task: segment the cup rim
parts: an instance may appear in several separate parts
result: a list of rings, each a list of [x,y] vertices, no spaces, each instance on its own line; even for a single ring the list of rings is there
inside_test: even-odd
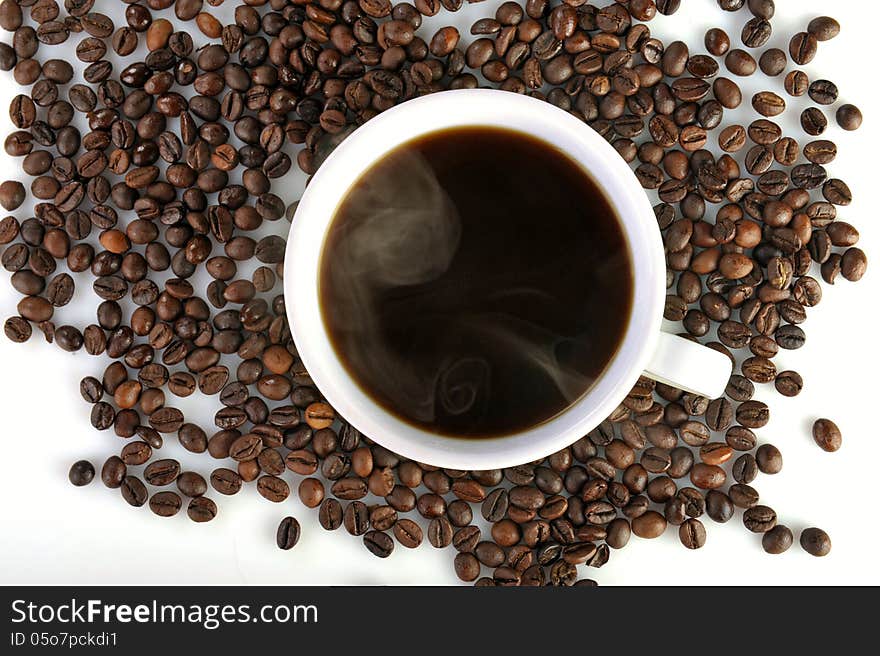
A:
[[[285,304],[292,337],[299,355],[316,386],[339,415],[373,441],[406,458],[446,468],[474,470],[508,467],[541,459],[574,443],[606,419],[630,390],[647,365],[660,331],[665,284],[665,257],[652,206],[630,168],[608,142],[578,118],[550,104],[531,97],[498,90],[474,89],[446,91],[410,100],[385,111],[358,128],[332,152],[312,178],[299,203],[288,235],[284,267]],[[437,435],[397,418],[372,399],[348,373],[329,340],[320,310],[318,283],[324,239],[340,202],[362,173],[394,148],[422,135],[454,127],[483,125],[523,132],[550,144],[577,161],[602,189],[622,224],[633,267],[633,305],[619,349],[595,384],[582,397],[557,416],[515,434],[482,438],[462,438]]]

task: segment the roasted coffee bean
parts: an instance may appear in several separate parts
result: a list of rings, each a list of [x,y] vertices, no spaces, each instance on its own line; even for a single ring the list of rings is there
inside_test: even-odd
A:
[[[819,557],[826,556],[831,550],[831,542],[830,538],[826,532],[819,528],[811,527],[803,530],[800,535],[799,542],[802,548],[811,555]]]
[[[787,59],[785,53],[781,50],[777,48],[772,48],[763,52],[758,60],[761,71],[766,75],[771,77],[775,77],[781,74],[785,70],[787,63]]]
[[[721,465],[732,457],[733,451],[729,445],[718,442],[710,442],[700,448],[700,457],[703,462],[709,465]]]
[[[698,463],[693,466],[690,475],[690,480],[697,488],[704,489],[715,489],[720,487],[726,482],[726,475],[724,471],[720,466],[703,463]]]
[[[216,504],[210,499],[203,496],[192,498],[187,507],[187,514],[190,519],[195,522],[200,523],[206,522],[215,518],[218,511]]]
[[[335,499],[329,498],[325,498],[319,509],[319,522],[324,529],[332,531],[338,529],[343,523],[343,510],[341,504]]]
[[[422,543],[422,529],[418,524],[411,520],[406,518],[402,518],[395,523],[392,529],[395,537],[400,544],[406,548],[416,548]],[[466,554],[457,554],[461,556]]]
[[[369,528],[369,511],[366,505],[359,501],[353,501],[346,506],[343,516],[343,523],[347,531],[352,535],[358,536],[364,534]]]
[[[68,478],[72,485],[79,487],[87,485],[93,480],[95,473],[94,467],[89,461],[81,460],[74,463],[71,467],[68,473]]]
[[[743,454],[736,459],[732,468],[732,474],[735,480],[740,483],[745,484],[751,483],[757,477],[758,471],[757,463],[755,457],[750,454]]]
[[[149,498],[149,506],[152,512],[158,516],[163,517],[171,517],[176,515],[180,510],[182,506],[182,501],[179,495],[170,491],[162,491],[154,494]]]
[[[775,474],[782,470],[782,456],[780,451],[774,446],[770,444],[762,444],[755,453],[755,458],[758,468],[762,473],[769,474]]]
[[[757,69],[757,61],[747,52],[740,49],[733,49],[728,52],[725,58],[725,65],[732,74],[743,77],[752,75]]]
[[[134,476],[126,475],[121,481],[119,485],[122,495],[126,502],[130,505],[137,507],[143,506],[148,501],[148,494],[146,488],[141,480]]]
[[[662,0],[659,2],[655,2],[657,12],[658,12],[664,15],[671,15],[677,12],[681,5],[681,0]],[[647,9],[642,9],[642,17],[633,15],[639,20],[650,20],[651,16],[651,12]],[[630,7],[630,11],[632,11],[632,7]]]
[[[276,476],[261,476],[257,481],[257,488],[259,493],[266,499],[275,503],[279,503],[287,499],[289,495],[289,486],[286,481]]]
[[[761,505],[755,505],[744,511],[743,518],[743,523],[748,530],[757,533],[766,533],[775,527],[777,519],[775,511],[771,508]]]
[[[477,503],[484,501],[486,497],[485,488],[475,481],[469,480],[456,480],[452,485],[452,491],[454,495],[460,499],[468,502]],[[560,490],[561,488],[561,479],[560,481]]]
[[[852,201],[852,194],[845,182],[837,179],[829,179],[823,184],[822,193],[826,200],[834,205],[841,206],[849,205]]]
[[[481,532],[479,528],[473,525],[469,525],[461,528],[454,533],[452,543],[455,549],[460,552],[472,553],[481,539]]]
[[[436,548],[443,548],[451,544],[453,536],[453,528],[446,517],[441,516],[433,519],[429,523],[427,533],[428,539],[432,546]]]
[[[813,423],[812,430],[812,436],[817,445],[823,450],[827,452],[833,452],[839,450],[842,444],[842,438],[841,431],[834,422],[828,419],[818,419]]]
[[[744,376],[751,381],[758,383],[768,383],[773,381],[777,375],[776,367],[773,362],[763,357],[752,357],[746,359],[742,364],[741,368]]]
[[[144,477],[147,483],[151,485],[158,486],[168,485],[176,480],[180,472],[180,463],[172,459],[163,459],[161,460],[156,460],[148,464],[144,471]]]
[[[747,47],[754,48],[758,48],[764,45],[769,39],[772,32],[770,21],[756,14],[755,17],[747,22],[742,31],[741,37],[742,41]]]
[[[706,511],[708,516],[716,522],[721,523],[725,523],[731,519],[734,513],[734,508],[733,504],[727,495],[717,490],[710,490],[706,495]]]
[[[818,41],[815,35],[809,32],[801,32],[794,35],[791,39],[789,45],[789,53],[796,64],[801,65],[809,64],[814,58],[817,52]]]
[[[479,542],[474,549],[474,554],[480,563],[488,567],[496,567],[503,563],[505,558],[504,551],[497,545],[491,542]]]
[[[241,476],[236,472],[229,469],[222,468],[212,471],[210,478],[211,486],[218,492],[225,495],[232,495],[237,493],[241,488],[243,482]]]
[[[805,342],[805,336],[802,329],[797,326],[789,325],[779,327],[774,337],[776,342],[781,348],[789,350],[794,350],[802,347]]]
[[[207,492],[207,483],[201,475],[191,472],[182,472],[176,479],[177,486],[180,492],[186,496],[192,498],[201,496]]]
[[[837,152],[837,147],[833,142],[825,140],[816,140],[805,145],[803,151],[804,156],[812,163],[823,165],[828,164],[836,158]]]
[[[22,343],[27,341],[30,337],[32,333],[32,328],[30,323],[21,317],[10,317],[4,324],[4,332],[8,339],[17,343]]]
[[[826,16],[822,16],[812,19],[808,25],[807,31],[816,37],[818,41],[827,41],[837,36],[840,31],[840,25],[835,19]]]
[[[479,576],[480,572],[480,564],[476,557],[469,553],[458,553],[454,560],[454,567],[456,575],[463,581],[468,582],[476,580]]]
[[[324,484],[316,478],[307,478],[300,481],[299,487],[297,491],[300,500],[306,508],[317,508],[324,499]],[[272,449],[266,449],[266,451],[275,451]],[[265,466],[262,471],[266,471]]]
[[[786,526],[778,524],[762,535],[762,547],[766,553],[777,555],[785,552],[793,545],[793,535],[791,530]]]
[[[808,93],[811,99],[818,104],[823,105],[829,105],[835,103],[839,94],[837,86],[832,81],[821,79],[812,82],[809,87]]]
[[[119,457],[114,455],[109,458],[103,465],[101,475],[102,481],[107,488],[118,488],[122,483],[126,475],[126,465]]]
[[[641,538],[653,539],[662,535],[666,528],[667,522],[665,518],[660,514],[654,511],[647,511],[647,512],[633,519],[631,523],[632,533]]]
[[[748,485],[744,484],[735,484],[730,487],[728,494],[732,502],[738,507],[746,509],[753,507],[758,504],[759,498],[758,492]]]
[[[812,106],[803,111],[800,118],[802,129],[808,134],[812,136],[817,136],[823,133],[827,126],[827,120],[821,110]]]
[[[785,101],[782,97],[772,92],[760,92],[753,97],[752,102],[753,108],[761,115],[769,117],[778,116],[784,111],[786,106]]]
[[[372,530],[366,533],[363,538],[364,546],[374,555],[380,558],[387,558],[393,550],[394,544],[393,539],[385,533],[380,531]]]
[[[369,522],[373,529],[384,531],[390,529],[396,522],[398,518],[397,512],[391,506],[376,506],[370,509],[369,514]]]
[[[717,78],[713,83],[713,91],[718,101],[724,108],[733,109],[739,107],[742,101],[742,93],[738,85],[734,82],[726,78]],[[725,129],[727,132],[723,138],[719,137],[719,143],[725,151],[732,152],[739,149],[736,148],[738,132],[736,132],[736,125]]]
[[[705,33],[704,42],[707,49],[712,55],[720,57],[726,54],[730,47],[730,39],[726,32],[719,28],[712,28]]]
[[[762,428],[769,420],[769,408],[765,403],[758,401],[751,400],[743,403],[736,410],[736,419],[739,423],[748,428]]]
[[[856,130],[861,126],[863,118],[859,108],[851,104],[844,104],[839,107],[836,112],[836,120],[839,126],[845,130],[850,131]]]
[[[276,544],[279,549],[286,550],[292,549],[299,542],[301,531],[300,525],[297,519],[288,515],[282,519],[276,531]]]
[[[791,397],[797,396],[803,388],[803,380],[800,374],[795,371],[784,371],[778,373],[774,381],[774,384],[777,391],[784,396]]]
[[[152,455],[152,449],[147,443],[140,441],[135,441],[125,445],[121,451],[120,456],[125,464],[130,466],[135,465],[141,465],[147,462]]]
[[[735,374],[731,376],[724,393],[733,400],[741,402],[750,400],[754,393],[754,386],[752,382],[740,375]]]
[[[683,546],[688,549],[698,549],[705,545],[706,537],[706,531],[704,526],[698,519],[690,518],[680,525],[679,530],[679,537]]]
[[[505,517],[507,513],[509,501],[507,489],[498,488],[489,493],[481,506],[481,513],[484,519],[490,522],[495,522],[499,521]]]
[[[807,93],[809,86],[809,80],[807,76],[803,71],[795,70],[787,74],[784,80],[784,86],[787,93],[794,97],[801,97]]]

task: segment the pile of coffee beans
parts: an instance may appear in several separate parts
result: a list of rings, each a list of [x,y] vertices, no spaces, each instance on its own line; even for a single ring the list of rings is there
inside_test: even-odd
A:
[[[422,17],[459,9],[463,0],[250,0],[234,8],[234,22],[224,26],[201,0],[130,1],[118,26],[90,0],[1,0],[0,66],[27,90],[9,103],[14,130],[3,143],[29,178],[34,215],[0,219],[1,260],[22,300],[3,328],[9,340],[26,342],[35,329],[64,350],[108,355],[113,361],[101,375],[81,381],[94,428],[115,433],[126,445],[100,467],[100,480],[134,507],[146,505],[160,517],[185,512],[196,523],[214,519],[218,500],[252,482],[268,501],[282,503],[294,491],[327,531],[343,528],[379,558],[426,541],[436,548],[454,546],[456,575],[479,585],[594,584],[577,566],[600,567],[634,535],[650,540],[675,525],[684,548],[702,548],[707,538],[704,519],[728,523],[740,508],[744,527],[761,535],[767,553],[782,554],[795,539],[752,485],[759,474],[774,475],[784,466],[780,450],[755,435],[769,420],[769,405],[752,398],[757,386],[773,386],[784,396],[797,396],[805,382],[796,371],[778,371],[774,356],[805,344],[803,324],[827,284],[861,279],[868,264],[856,228],[840,217],[853,198],[847,184],[828,173],[838,149],[825,135],[830,112],[843,130],[857,129],[863,117],[853,104],[838,104],[838,86],[800,71],[841,28],[831,17],[815,18],[791,38],[788,51],[764,48],[773,30],[773,0],[717,0],[722,11],[744,11],[740,35],[709,29],[703,43],[661,43],[647,25],[658,14],[675,14],[681,0],[628,0],[597,6],[584,0],[505,2],[462,37],[453,26],[420,33]],[[407,460],[376,444],[337,415],[313,384],[291,340],[280,289],[285,240],[263,230],[294,215],[271,187],[294,163],[309,175],[348,133],[381,111],[422,94],[484,85],[541,98],[576,116],[614,145],[652,197],[668,263],[665,315],[689,337],[728,355],[737,367],[723,397],[710,400],[642,378],[602,426],[544,460],[496,471],[451,471]],[[94,324],[78,327],[59,322],[56,313],[72,300],[76,286],[89,285],[100,300]],[[174,399],[197,394],[218,398],[213,427],[189,423]],[[203,476],[160,454],[165,439],[176,439],[187,450],[217,460]],[[736,79],[758,73],[784,79],[785,97],[769,90],[745,99]],[[832,421],[817,420],[812,437],[827,452],[841,448],[841,433]],[[21,181],[0,184],[0,206],[15,213],[29,193]],[[829,535],[813,527],[800,533],[800,546],[817,557],[830,552]],[[285,516],[275,536],[280,549],[292,548],[301,536],[298,520]],[[801,103],[802,135],[787,135],[773,119]],[[725,112],[748,101],[755,114],[749,125],[726,123]],[[91,482],[93,465],[78,461],[69,472],[74,486]],[[67,57],[69,40],[85,69],[77,76]],[[211,282],[195,284],[202,270]]]

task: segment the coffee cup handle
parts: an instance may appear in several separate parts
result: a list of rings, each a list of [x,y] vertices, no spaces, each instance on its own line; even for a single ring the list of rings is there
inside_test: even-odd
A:
[[[670,333],[661,332],[654,352],[644,373],[648,378],[711,399],[722,397],[733,369],[731,361],[726,355],[707,347]]]

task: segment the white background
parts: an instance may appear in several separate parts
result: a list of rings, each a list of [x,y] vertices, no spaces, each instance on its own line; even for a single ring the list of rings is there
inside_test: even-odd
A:
[[[182,513],[174,519],[159,519],[146,508],[134,509],[98,481],[77,490],[67,482],[67,470],[74,460],[88,458],[98,466],[123,443],[110,432],[98,433],[89,424],[89,406],[78,397],[78,382],[84,375],[100,376],[108,359],[62,352],[36,334],[27,345],[15,345],[0,337],[0,408],[2,415],[0,498],[0,583],[134,584],[138,583],[395,584],[453,584],[452,549],[438,551],[426,544],[413,552],[398,546],[388,560],[378,560],[342,529],[330,534],[319,528],[316,512],[302,507],[295,495],[279,506],[261,499],[252,485],[233,498],[219,498],[220,516],[209,524],[195,525]],[[709,538],[704,549],[691,553],[680,546],[674,527],[656,541],[634,539],[603,568],[584,573],[604,584],[880,584],[875,551],[880,532],[875,510],[877,458],[877,326],[878,276],[875,257],[866,277],[858,286],[841,280],[809,314],[807,346],[796,352],[782,352],[779,366],[802,372],[807,385],[798,399],[784,399],[768,388],[758,395],[772,404],[772,422],[758,436],[782,449],[786,464],[779,476],[760,476],[753,485],[796,533],[805,526],[823,526],[833,538],[833,554],[823,559],[812,558],[796,547],[780,557],[763,554],[759,537],[743,529],[739,515],[722,527],[705,518]],[[856,200],[839,215],[861,229],[861,246],[873,257],[878,245],[877,163],[868,152],[880,148],[877,111],[876,64],[868,63],[877,38],[862,1],[778,0],[771,45],[787,49],[788,38],[815,16],[832,11],[844,28],[838,39],[820,45],[818,58],[805,69],[812,79],[827,77],[839,84],[842,101],[860,105],[866,124],[855,134],[831,127],[826,136],[840,144],[840,158],[828,168],[833,176],[848,180]],[[666,42],[681,38],[701,53],[704,30],[717,24],[728,30],[736,46],[747,11],[726,15],[713,0],[685,0],[675,17],[658,17],[649,27]],[[427,39],[440,25],[455,24],[469,43],[468,27],[475,18],[492,15],[499,2],[489,1],[426,20],[421,35]],[[825,454],[812,443],[808,429],[817,415],[834,418],[844,433],[844,446],[837,454]],[[56,313],[56,324],[94,322],[94,299],[86,282],[71,305]],[[304,530],[299,545],[288,553],[273,546],[276,523],[287,513],[298,517]],[[176,458],[206,476],[219,464],[206,455],[187,454],[171,436],[161,454]],[[768,83],[759,76],[742,84],[746,99],[743,107],[725,118],[746,125],[755,118],[747,100],[759,85],[781,92],[782,77]],[[217,401],[200,401],[196,396],[172,402],[208,427]],[[18,296],[9,286],[9,273],[0,269],[0,316],[14,315]],[[802,144],[809,140],[795,122],[805,103],[787,98],[793,118],[783,127]],[[275,191],[293,201],[302,188],[302,177],[292,173]],[[23,178],[18,163],[2,154],[0,179]],[[73,38],[63,47],[41,47],[40,57],[72,57]],[[121,25],[123,4],[99,0],[95,9],[109,14]],[[19,90],[6,73],[0,81],[4,106]],[[229,17],[234,5],[230,1],[214,13]],[[4,136],[12,129],[4,110],[0,119]]]

